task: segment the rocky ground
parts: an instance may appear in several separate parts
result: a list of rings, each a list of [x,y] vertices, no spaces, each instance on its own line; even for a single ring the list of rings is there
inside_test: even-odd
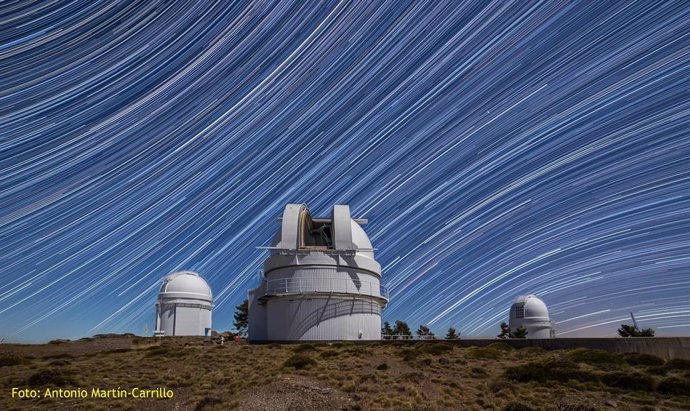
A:
[[[354,344],[251,345],[233,342],[222,345],[210,338],[172,337],[157,339],[129,336],[112,336],[40,345],[0,345],[0,409],[103,409],[193,410],[214,409],[266,410],[430,409],[561,410],[671,410],[690,409],[690,360],[665,361],[649,355],[617,355],[589,349],[548,351],[532,348],[516,349],[499,342],[487,347],[458,347],[441,341],[409,343],[397,342]],[[166,388],[173,398],[100,398],[91,396],[92,389],[117,390],[131,393],[133,389],[151,390]],[[82,398],[45,398],[45,389],[84,390],[90,394]],[[12,398],[12,388],[39,392],[38,398]]]

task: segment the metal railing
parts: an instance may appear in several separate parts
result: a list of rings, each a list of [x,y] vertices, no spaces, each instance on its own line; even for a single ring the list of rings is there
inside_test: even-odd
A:
[[[298,294],[314,292],[317,293],[331,293],[354,294],[379,297],[389,300],[389,292],[387,288],[379,283],[348,278],[335,278],[322,277],[318,278],[304,278],[274,279],[265,281],[267,295],[286,294]]]

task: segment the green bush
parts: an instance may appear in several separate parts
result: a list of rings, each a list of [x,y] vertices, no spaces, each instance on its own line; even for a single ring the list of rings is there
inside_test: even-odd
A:
[[[1,357],[0,358],[0,367],[11,366],[21,365],[31,363],[28,359],[20,357],[10,356],[3,356]]]
[[[579,369],[577,365],[569,361],[562,361],[535,362],[513,367],[509,367],[505,370],[503,375],[505,378],[519,382],[527,382],[534,381],[542,383],[551,382],[558,382],[562,383],[574,380],[581,382],[590,382],[599,383],[599,378],[597,374]]]
[[[33,374],[26,380],[26,384],[30,387],[39,387],[44,386],[55,387],[74,386],[78,385],[72,376],[72,372],[66,370],[46,369]]]
[[[289,358],[285,362],[283,366],[286,367],[291,367],[297,369],[305,369],[317,364],[315,360],[305,355],[299,354],[294,354]]]
[[[489,345],[485,348],[488,348],[500,351],[504,351],[508,352],[516,349],[512,346],[504,342],[495,342]]]
[[[159,346],[152,346],[154,347],[150,347],[145,350],[147,358],[148,357],[163,356],[171,353],[171,349],[167,347]]]
[[[607,386],[629,390],[640,391],[654,391],[654,379],[649,376],[637,373],[615,372],[617,373],[609,373],[602,376],[601,381]]]
[[[663,380],[658,384],[657,391],[664,394],[675,395],[679,395],[690,396],[690,381],[686,381],[675,377],[671,377]]]
[[[310,344],[300,344],[293,348],[293,352],[298,353],[313,351],[317,351],[317,349],[314,345]]]
[[[472,367],[470,370],[471,375],[477,377],[481,377],[489,375],[485,368],[477,367]]]
[[[516,402],[512,402],[508,404],[502,409],[505,411],[533,411],[534,409],[528,406],[521,403]]]
[[[646,369],[646,372],[653,375],[658,375],[663,376],[667,374],[668,372],[667,368],[664,366],[654,366]]]
[[[672,359],[667,361],[664,367],[668,370],[690,370],[690,360],[677,358],[676,359]]]
[[[664,365],[664,360],[656,356],[648,354],[638,353],[626,353],[621,356],[625,362],[632,366],[659,366]]]
[[[583,363],[603,369],[618,368],[626,364],[623,358],[615,354],[602,350],[581,348],[570,352],[565,357],[577,363]]]
[[[339,355],[339,352],[334,350],[327,350],[322,352],[321,351],[320,355],[322,358],[326,358],[335,357]]]
[[[433,355],[440,355],[449,351],[453,351],[453,345],[445,343],[440,343],[433,342],[429,343],[422,344],[419,348],[421,352],[428,354]]]
[[[409,349],[404,349],[400,351],[399,350],[399,354],[403,359],[405,361],[412,361],[416,359],[421,355],[424,353],[420,350],[412,348],[407,348]]]
[[[467,357],[477,359],[486,359],[495,360],[499,359],[503,357],[503,352],[497,349],[488,347],[474,347],[467,353]]]

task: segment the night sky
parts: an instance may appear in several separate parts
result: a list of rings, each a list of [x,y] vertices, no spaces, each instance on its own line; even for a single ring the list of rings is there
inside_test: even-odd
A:
[[[415,329],[422,322],[440,334],[453,325],[465,336],[495,336],[515,296],[534,292],[548,304],[560,336],[612,336],[633,310],[641,327],[654,327],[659,335],[690,335],[690,6],[686,1],[590,2],[317,2],[88,2],[2,2],[0,6],[0,266],[0,337],[10,341],[42,341],[111,332],[152,333],[160,277],[178,269],[195,270],[207,279],[215,293],[214,330],[231,330],[233,309],[255,284],[266,252],[254,247],[269,245],[285,203],[307,203],[314,215],[328,215],[333,204],[350,204],[354,217],[370,219],[366,226],[392,296],[383,320],[405,319]]]

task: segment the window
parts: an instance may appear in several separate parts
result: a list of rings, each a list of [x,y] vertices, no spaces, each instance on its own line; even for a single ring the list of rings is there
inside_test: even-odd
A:
[[[524,318],[524,303],[522,304],[517,304],[515,308],[515,318]]]

